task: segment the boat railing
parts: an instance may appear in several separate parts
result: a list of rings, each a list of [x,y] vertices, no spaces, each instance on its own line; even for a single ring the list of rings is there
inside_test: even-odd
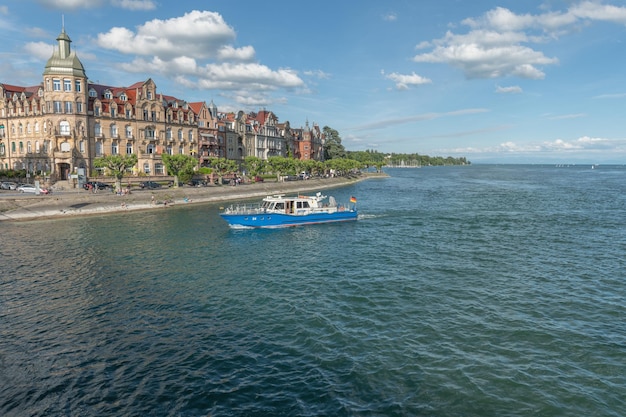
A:
[[[225,208],[224,212],[227,214],[260,214],[265,212],[265,209],[261,207],[261,204],[257,203],[255,204],[243,204],[231,205]]]

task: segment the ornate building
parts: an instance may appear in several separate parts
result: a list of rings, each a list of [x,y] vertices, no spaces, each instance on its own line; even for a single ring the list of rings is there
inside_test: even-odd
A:
[[[197,102],[192,103],[159,93],[153,79],[135,83],[127,88],[90,83],[80,60],[70,46],[71,41],[64,29],[57,38],[57,46],[44,68],[42,84],[26,88],[0,83],[0,170],[25,170],[28,176],[34,175],[52,183],[82,174],[88,177],[103,174],[103,170],[94,168],[94,158],[112,155],[136,154],[139,162],[128,175],[153,176],[168,175],[161,159],[163,153],[191,155],[199,159],[199,166],[208,166],[211,157],[221,157],[234,160],[241,164],[246,156],[255,156],[264,159],[273,156],[293,156],[300,159],[322,159],[323,136],[316,125],[310,129],[289,130],[289,121],[279,125],[277,116],[273,112],[264,110],[254,113],[219,113],[214,103]]]
[[[123,154],[138,154],[138,164],[133,170],[135,174],[166,175],[161,157],[162,153],[197,155],[199,139],[199,117],[193,106],[183,100],[157,93],[157,86],[151,79],[125,87],[115,87],[90,83],[81,62],[70,47],[71,40],[64,29],[57,38],[58,46],[44,68],[42,85],[31,87],[22,87],[0,84],[0,169],[26,170],[28,174],[39,175],[51,181],[64,180],[83,169],[88,176],[98,173],[93,165],[94,158],[108,155]],[[203,123],[210,123],[210,114],[207,110]]]

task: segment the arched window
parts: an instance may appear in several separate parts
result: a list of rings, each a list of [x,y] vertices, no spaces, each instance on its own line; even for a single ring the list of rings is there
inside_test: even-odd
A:
[[[144,173],[146,174],[150,174],[151,170],[150,169],[150,164],[147,162],[145,162],[143,166]]]
[[[95,146],[95,152],[96,156],[99,156],[103,155],[103,143],[100,141],[96,141]]]

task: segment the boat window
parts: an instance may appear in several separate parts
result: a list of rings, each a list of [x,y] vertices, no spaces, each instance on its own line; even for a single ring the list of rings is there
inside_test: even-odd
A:
[[[310,206],[309,207],[309,203],[308,201],[304,201],[302,205],[303,208],[309,208]]]
[[[284,203],[282,202],[278,202],[280,203],[276,203],[275,208],[277,210],[284,210]]]

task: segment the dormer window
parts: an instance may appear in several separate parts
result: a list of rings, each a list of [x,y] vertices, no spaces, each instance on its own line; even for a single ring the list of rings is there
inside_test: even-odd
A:
[[[120,100],[125,101],[127,101],[127,97],[125,93],[122,93],[120,96]]]
[[[106,91],[104,95],[105,98],[107,99],[111,99],[112,97],[112,93],[110,91]]]
[[[97,92],[93,88],[89,90],[89,97],[96,98],[97,96]]]
[[[151,91],[147,91],[147,99],[150,100],[152,99],[152,93]]]

